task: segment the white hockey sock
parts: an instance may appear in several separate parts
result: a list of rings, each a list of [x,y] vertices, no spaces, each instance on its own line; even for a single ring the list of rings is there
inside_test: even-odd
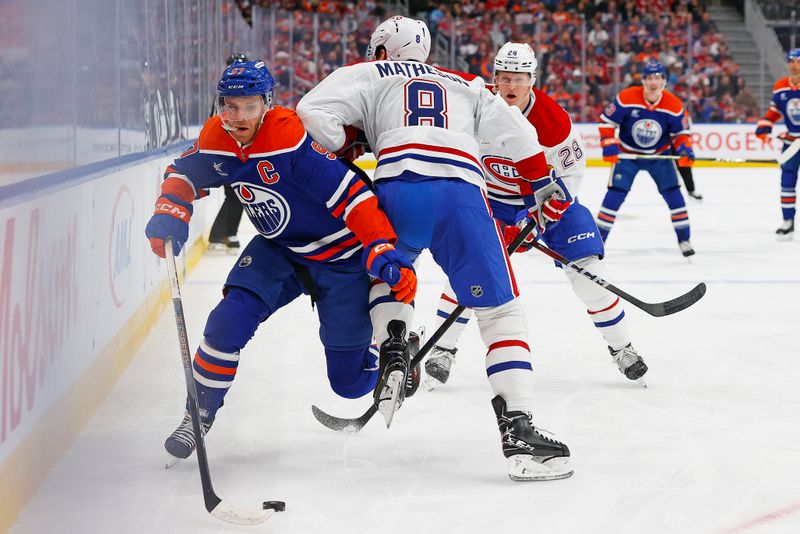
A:
[[[412,328],[412,323],[414,315],[414,310],[413,306],[397,301],[391,293],[389,286],[384,282],[378,279],[376,279],[371,282],[369,294],[369,299],[370,315],[373,327],[373,332],[378,348],[388,337],[387,327],[390,320],[400,320],[406,322],[406,328],[407,334]]]
[[[467,308],[462,313],[443,335],[435,345],[448,349],[452,349],[456,348],[458,341],[473,313],[471,308]],[[455,294],[450,285],[448,283],[443,289],[439,303],[433,332],[436,332],[458,305]]]
[[[533,378],[531,356],[527,340],[527,323],[524,311],[518,300],[518,298],[500,306],[489,308],[476,308],[474,311],[477,318],[482,338],[488,349],[485,363],[489,383],[495,395],[500,395],[505,399],[508,411],[532,411],[533,401]]]
[[[564,271],[571,283],[575,294],[583,301],[587,308],[587,313],[608,344],[612,349],[617,350],[631,343],[630,335],[622,303],[618,297],[574,270],[565,266]],[[573,262],[581,267],[602,278],[607,279],[607,272],[604,265],[596,255]]]

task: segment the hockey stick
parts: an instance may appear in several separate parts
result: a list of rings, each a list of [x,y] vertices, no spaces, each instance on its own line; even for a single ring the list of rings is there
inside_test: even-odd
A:
[[[355,433],[361,430],[377,412],[377,406],[375,402],[359,418],[341,418],[328,414],[312,404],[312,412],[314,416],[321,424],[335,431]],[[458,305],[420,349],[410,362],[409,369],[416,367],[450,327],[465,310],[466,306]],[[537,224],[535,220],[531,220],[520,232],[506,250],[509,255],[513,254],[534,229]]]
[[[691,306],[701,299],[706,294],[706,285],[702,282],[686,293],[671,300],[655,303],[646,303],[636,298],[596,275],[579,266],[538,241],[533,241],[530,246],[542,252],[557,261],[575,270],[593,282],[603,287],[610,292],[618,296],[654,317],[661,317],[679,312]]]
[[[262,523],[274,513],[274,509],[242,509],[222,500],[214,491],[210,475],[204,439],[204,433],[201,426],[198,404],[198,398],[193,374],[189,344],[183,310],[175,259],[172,246],[172,238],[167,238],[164,244],[168,272],[182,360],[187,388],[189,411],[192,421],[193,431],[196,443],[196,450],[206,510],[215,518],[231,523],[241,525],[254,525]]]
[[[795,138],[791,143],[789,147],[780,154],[777,158],[777,162],[781,165],[785,164],[788,160],[795,156],[800,150],[800,138]],[[784,142],[786,141],[784,138]]]
[[[705,157],[696,157],[694,161],[717,162],[748,163],[781,163],[780,159],[760,159],[756,158],[752,159],[743,158]],[[643,154],[621,153],[618,159],[625,160],[677,160],[684,156],[674,155],[652,154]],[[800,150],[800,143],[798,147]]]

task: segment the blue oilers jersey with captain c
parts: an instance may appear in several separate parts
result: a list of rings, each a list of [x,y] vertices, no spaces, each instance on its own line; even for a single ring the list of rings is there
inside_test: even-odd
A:
[[[800,84],[793,85],[789,77],[786,77],[779,80],[774,84],[772,97],[768,113],[767,114],[773,122],[777,121],[782,116],[788,132],[794,138],[800,137]]]
[[[165,178],[179,178],[191,184],[198,198],[204,195],[204,190],[225,185],[232,186],[254,226],[262,236],[286,247],[295,254],[299,261],[312,264],[350,261],[359,262],[362,244],[344,223],[350,211],[360,203],[374,196],[364,182],[343,165],[331,161],[337,158],[308,135],[294,111],[277,106],[268,112],[254,140],[248,145],[242,146],[225,131],[218,115],[206,121],[197,143],[166,169]]]
[[[631,87],[620,92],[614,101],[606,107],[600,118],[601,127],[618,128],[618,137],[623,151],[649,154],[670,153],[673,139],[680,135],[687,135],[689,131],[688,119],[684,117],[684,109],[680,99],[665,89],[656,103],[650,103],[645,100],[643,87]]]

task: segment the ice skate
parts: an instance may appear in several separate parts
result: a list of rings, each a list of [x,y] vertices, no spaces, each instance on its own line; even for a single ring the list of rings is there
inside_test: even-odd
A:
[[[794,225],[794,219],[788,219],[783,221],[783,223],[776,231],[777,237],[779,241],[788,241],[793,239]]]
[[[406,331],[404,321],[393,320],[388,323],[387,330],[389,334],[389,338],[381,344],[380,353],[380,362],[381,376],[374,392],[374,400],[379,412],[383,415],[387,428],[390,427],[394,414],[403,403],[406,393],[406,381],[408,373],[409,358],[408,345],[405,339]]]
[[[191,416],[188,412],[185,412],[183,419],[178,427],[167,439],[164,444],[168,456],[165,467],[168,468],[175,464],[178,460],[188,458],[194,450],[196,445]],[[208,432],[214,421],[214,416],[206,421],[201,413],[201,418],[204,435]]]
[[[237,236],[229,236],[224,238],[223,242],[226,247],[229,254],[235,255],[240,252],[240,242]]]
[[[617,365],[621,373],[631,380],[636,380],[644,387],[646,387],[644,376],[649,369],[641,357],[632,346],[630,343],[619,350],[615,350],[608,346],[613,360]]]
[[[569,462],[570,453],[568,447],[554,438],[550,433],[534,427],[530,413],[519,411],[506,412],[506,402],[499,394],[492,402],[501,436],[503,454],[508,460],[508,474],[513,481],[539,481],[563,479],[574,474]]]
[[[703,201],[703,196],[695,191],[691,191],[687,193],[689,197],[699,202]]]
[[[679,241],[679,247],[681,252],[684,257],[689,257],[695,254],[695,252],[689,240]]]
[[[218,242],[214,241],[209,243],[207,248],[207,252],[213,255],[226,255],[228,252],[228,247],[222,242]]]
[[[441,385],[443,385],[447,382],[457,349],[449,349],[439,346],[435,346],[431,355],[425,362],[425,368],[427,376],[425,383],[425,387],[430,391]]]
[[[417,364],[407,376],[406,380],[405,395],[406,398],[413,396],[419,387],[421,380],[421,364]],[[424,327],[420,327],[415,331],[409,332],[408,347],[409,360],[414,358],[419,351],[421,344],[423,343],[425,330]]]

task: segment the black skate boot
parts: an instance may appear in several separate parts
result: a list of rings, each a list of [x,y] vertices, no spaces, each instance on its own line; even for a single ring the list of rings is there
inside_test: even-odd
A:
[[[689,257],[695,254],[695,252],[689,240],[679,241],[679,248],[681,252],[684,257]]]
[[[426,381],[426,389],[431,390],[440,385],[444,385],[447,382],[455,356],[457,352],[457,348],[449,349],[439,346],[435,346],[431,355],[426,361],[425,365],[426,373],[429,377]]]
[[[779,241],[788,241],[793,239],[794,225],[794,219],[788,219],[784,220],[782,224],[776,231],[777,236]]]
[[[643,377],[648,370],[647,366],[641,357],[630,343],[619,350],[615,350],[609,346],[608,348],[613,360],[617,365],[621,373],[625,375],[630,380],[638,380],[644,387]]]
[[[178,460],[188,458],[194,450],[196,445],[191,416],[188,412],[185,412],[183,419],[178,427],[166,440],[164,444],[166,450],[171,458],[168,458],[166,467],[169,468]],[[201,409],[201,422],[203,427],[204,435],[208,432],[214,421],[214,417],[205,418]]]
[[[403,321],[393,320],[388,323],[387,330],[390,337],[380,345],[380,366],[381,376],[374,391],[374,401],[385,420],[387,428],[390,427],[395,411],[402,405],[406,392],[406,381],[408,373],[409,358],[408,345],[405,339],[406,333],[406,327]]]
[[[513,481],[528,481],[555,480],[569,477],[574,473],[569,463],[570,451],[566,445],[558,441],[548,432],[534,427],[530,413],[519,411],[506,412],[506,402],[499,394],[492,402],[501,436],[503,454],[508,460],[508,474]]]
[[[413,396],[419,387],[421,380],[421,364],[417,364],[406,377],[405,396],[407,398]],[[409,360],[414,358],[414,356],[418,353],[424,337],[424,327],[420,327],[418,332],[413,331],[409,333],[408,348]]]

